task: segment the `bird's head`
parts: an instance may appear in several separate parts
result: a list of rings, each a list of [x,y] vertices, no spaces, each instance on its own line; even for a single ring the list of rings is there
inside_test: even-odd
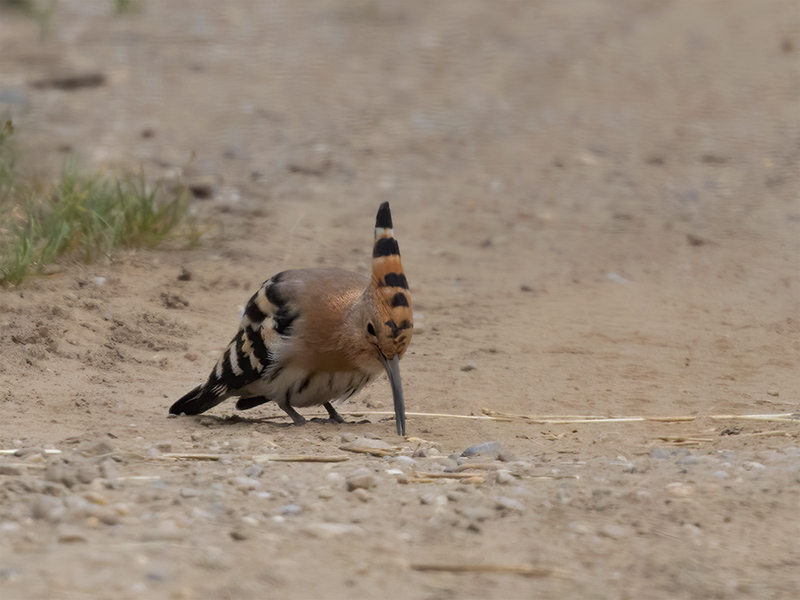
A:
[[[408,347],[413,333],[413,316],[411,300],[407,280],[402,266],[398,244],[393,234],[391,213],[388,202],[384,202],[379,208],[376,219],[371,281],[365,293],[365,310],[363,316],[363,331],[367,341],[374,349],[375,354],[384,367],[391,383],[398,431],[399,435],[405,435],[405,411],[399,367],[399,361]]]

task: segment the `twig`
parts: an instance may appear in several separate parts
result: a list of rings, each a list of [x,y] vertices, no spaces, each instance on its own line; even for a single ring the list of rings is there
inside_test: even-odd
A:
[[[755,432],[737,434],[741,437],[771,436],[780,436],[778,435],[788,436],[792,435],[792,432],[784,430],[769,430],[771,431]]]
[[[147,457],[150,458],[161,459],[165,460],[176,459],[196,460],[205,461],[219,461],[223,455],[219,454],[197,453],[165,453],[152,457]]]
[[[539,566],[527,564],[510,565],[496,564],[446,564],[424,563],[417,563],[410,566],[414,570],[428,572],[476,573],[485,573],[512,574],[533,577],[539,577],[556,575],[561,576],[565,576],[566,572],[549,567]]]
[[[63,452],[58,449],[47,448],[43,449],[38,449],[31,454],[41,453],[50,455],[55,454],[60,454]],[[14,455],[21,450],[19,449],[0,449],[0,455]]]
[[[484,415],[464,415],[445,413],[407,412],[405,415],[415,417],[437,417],[474,420],[511,420],[506,418],[497,418]],[[392,411],[353,411],[349,412],[340,412],[340,414],[354,417],[359,416],[393,416],[396,414]]]
[[[342,445],[338,449],[356,453],[367,454],[378,457],[392,456],[396,454],[401,450],[397,449],[387,449],[373,448],[355,445]]]
[[[774,413],[772,414],[753,414],[733,415],[729,414],[715,415],[710,415],[711,420],[748,420],[769,421],[800,422],[800,413]]]
[[[427,478],[442,479],[468,479],[472,477],[481,476],[475,473],[453,472],[444,472],[438,473],[424,472],[416,472],[415,475],[419,477]]]
[[[694,443],[711,442],[715,441],[714,438],[707,438],[684,436],[658,436],[657,439],[667,442],[682,443]]]
[[[252,460],[259,464],[267,462],[299,462],[322,463],[342,462],[349,460],[349,457],[344,455],[289,455],[266,454],[254,456]]]
[[[615,417],[595,415],[521,415],[504,413],[487,408],[482,408],[483,415],[464,415],[444,413],[407,412],[407,416],[497,421],[504,422],[521,421],[540,424],[614,423],[637,422],[691,422],[703,417],[702,415],[644,416],[631,416]],[[773,414],[712,415],[707,416],[713,420],[732,420],[736,419],[770,421],[800,422],[800,413],[775,413]],[[395,412],[387,411],[353,411],[341,414],[352,416],[392,416]]]
[[[516,415],[503,413],[483,407],[482,412],[486,415],[495,418],[499,418],[513,420],[519,420],[539,424],[565,424],[588,423],[631,422],[657,421],[658,422],[682,422],[695,420],[696,416],[639,416],[615,417],[588,415]]]
[[[469,463],[460,465],[454,468],[454,472],[460,472],[472,469],[479,470],[497,470],[501,468],[501,466],[497,464],[493,463]]]

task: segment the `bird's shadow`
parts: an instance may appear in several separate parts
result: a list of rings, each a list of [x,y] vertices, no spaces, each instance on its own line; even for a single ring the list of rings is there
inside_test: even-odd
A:
[[[205,427],[212,428],[237,427],[248,427],[258,425],[265,425],[272,428],[279,429],[293,428],[298,427],[290,421],[288,417],[247,417],[236,414],[226,415],[214,415],[204,414],[195,416],[186,415],[178,416],[177,418],[186,420],[190,419],[194,422]],[[347,421],[344,423],[338,423],[327,419],[321,420],[317,420],[309,418],[307,422],[299,427],[319,425],[327,427],[336,426],[357,425],[370,424],[373,422],[366,419],[359,421]],[[280,421],[285,418],[288,421]]]

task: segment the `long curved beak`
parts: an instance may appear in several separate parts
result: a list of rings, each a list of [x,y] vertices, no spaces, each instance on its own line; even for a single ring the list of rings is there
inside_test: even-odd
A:
[[[383,355],[379,355],[388,376],[392,390],[397,429],[398,435],[405,436],[406,432],[406,418],[403,393],[401,379],[399,369],[399,356],[395,355],[391,360],[386,359]]]

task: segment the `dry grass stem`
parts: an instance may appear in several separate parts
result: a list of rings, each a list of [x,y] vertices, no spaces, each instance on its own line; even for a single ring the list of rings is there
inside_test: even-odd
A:
[[[349,460],[349,457],[344,455],[289,455],[266,454],[253,456],[253,461],[258,464],[262,464],[268,462],[299,462],[324,463],[343,462]]]
[[[773,413],[771,414],[751,414],[733,415],[729,414],[721,415],[712,415],[709,417],[713,420],[746,420],[769,421],[796,422],[800,422],[800,413]]]
[[[354,445],[343,445],[338,449],[356,453],[367,454],[378,457],[392,456],[398,453],[400,449],[384,449],[365,447]]]
[[[497,464],[493,463],[472,463],[468,464],[463,464],[455,467],[454,472],[460,472],[472,469],[479,470],[497,470],[501,468],[501,466]]]
[[[47,448],[45,449],[37,450],[37,452],[43,453],[47,455],[60,454],[63,452],[58,449]],[[18,452],[20,452],[20,449],[0,449],[0,455],[14,455]]]
[[[432,572],[471,573],[483,573],[512,574],[533,577],[540,577],[556,575],[565,576],[566,572],[552,568],[527,564],[510,565],[498,564],[448,564],[426,563],[416,563],[411,565],[412,570]]]
[[[697,443],[710,442],[714,441],[714,438],[710,438],[687,436],[679,436],[658,436],[657,439],[667,442],[676,443]]]
[[[148,457],[151,458],[169,460],[175,459],[176,460],[188,460],[211,461],[218,461],[223,455],[219,454],[199,453],[166,453],[153,457]]]
[[[462,472],[458,473],[453,472],[443,473],[417,472],[416,476],[425,478],[442,479],[467,479],[471,477],[481,476],[474,473],[466,473]]]

